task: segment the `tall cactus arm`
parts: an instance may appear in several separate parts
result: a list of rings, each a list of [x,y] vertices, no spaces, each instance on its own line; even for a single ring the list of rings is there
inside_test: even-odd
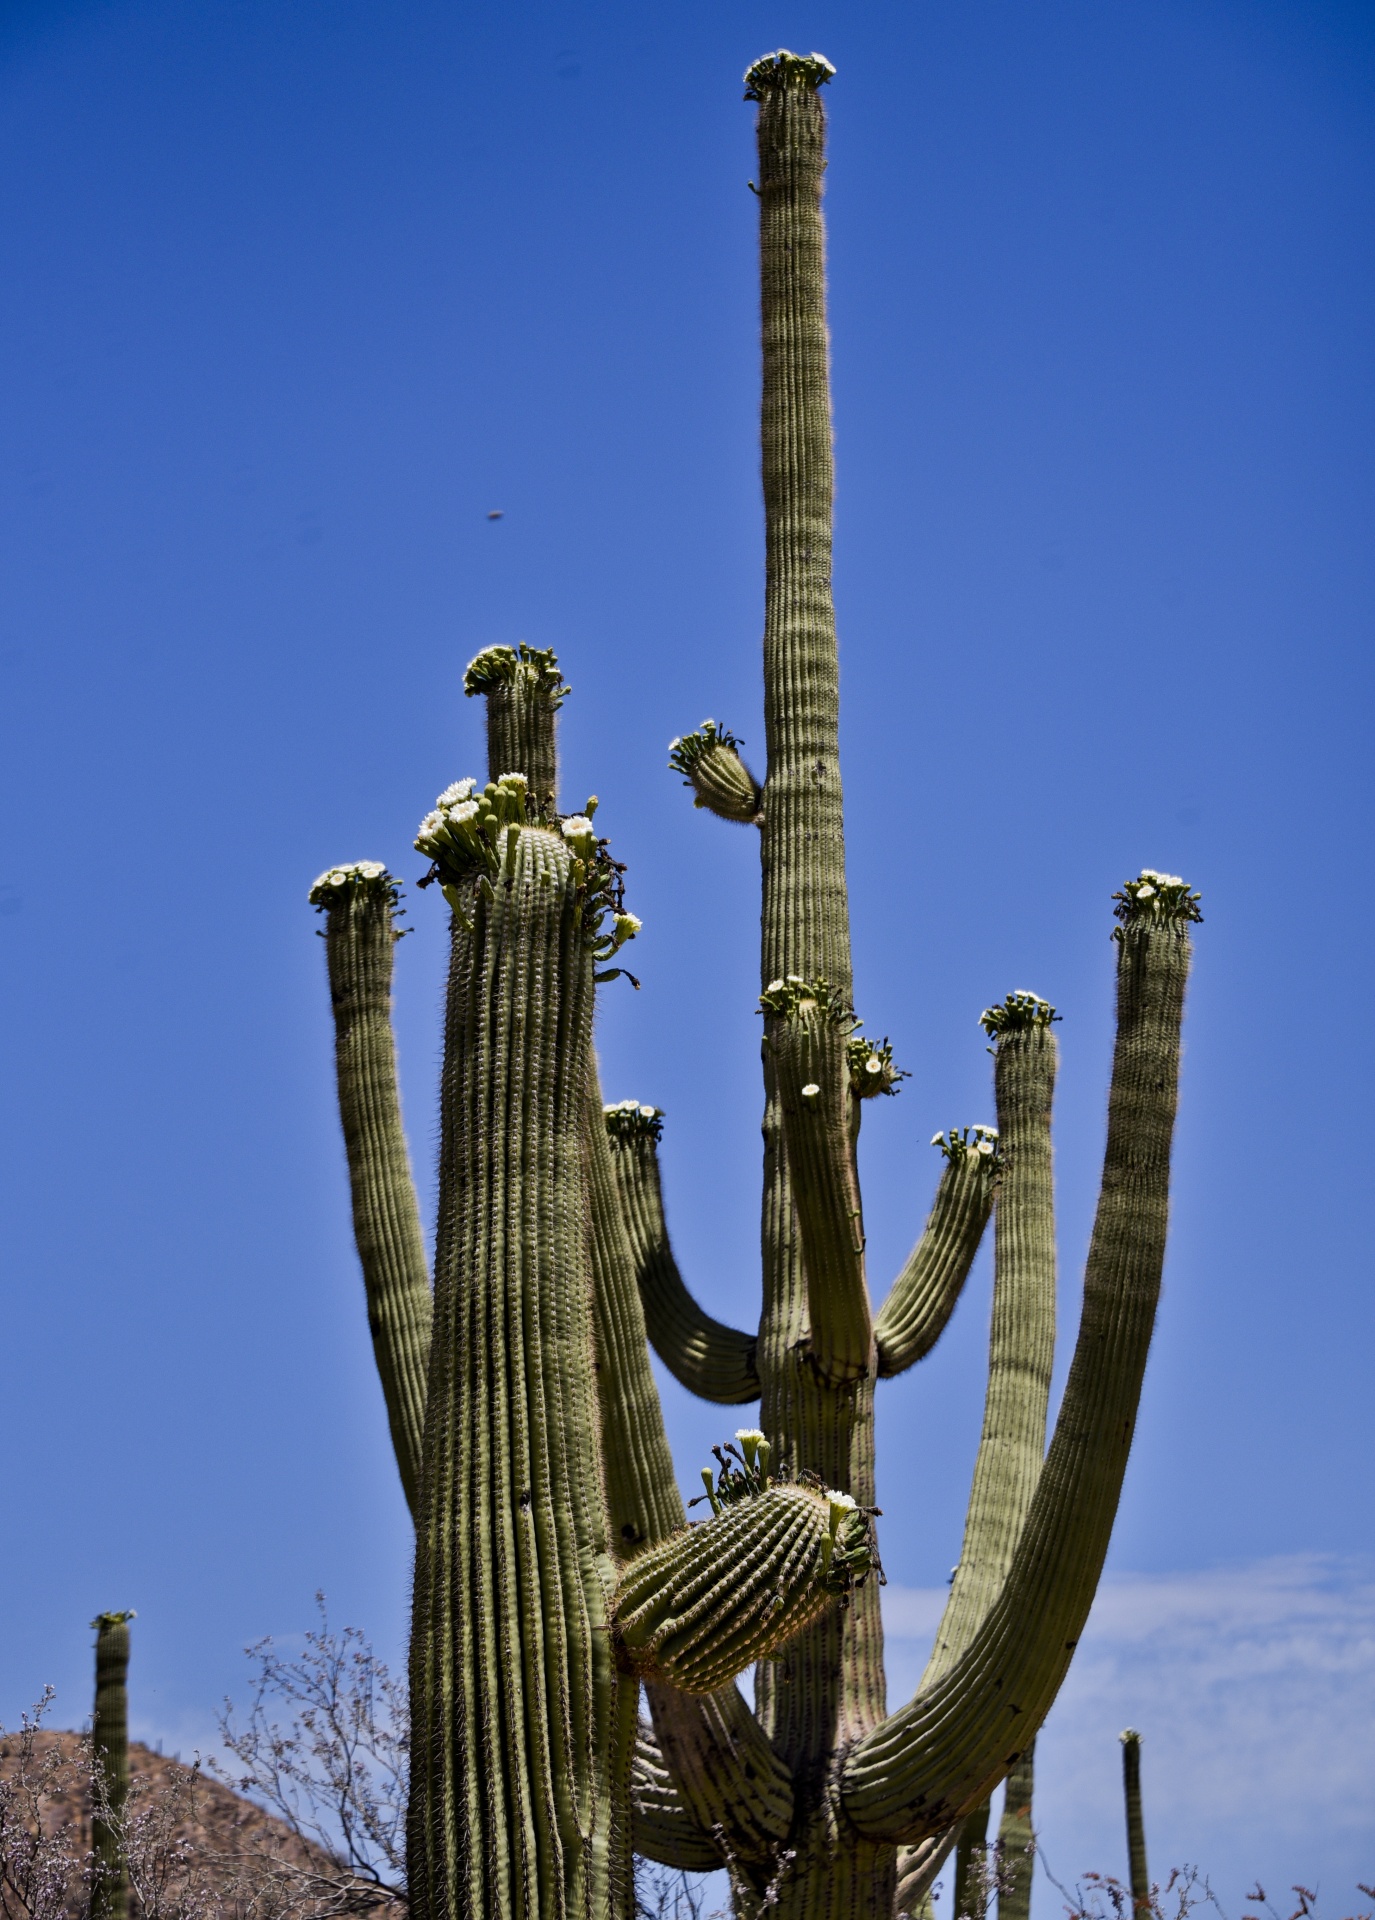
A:
[[[879,1376],[895,1377],[926,1356],[944,1331],[972,1268],[993,1204],[996,1181],[996,1139],[991,1129],[975,1128],[956,1129],[937,1135],[932,1144],[939,1145],[946,1160],[927,1225],[879,1311],[875,1325]]]
[[[435,1311],[414,1580],[410,1672],[412,1723],[408,1874],[411,1908],[423,1920],[519,1912],[556,1916],[618,1911],[629,1876],[629,1769],[635,1705],[615,1672],[607,1628],[607,1521],[600,1464],[584,1138],[596,945],[615,880],[589,831],[526,822],[525,783],[507,779],[435,811],[417,836],[455,910],[442,1089]]]
[[[1086,1270],[1080,1330],[1055,1433],[1006,1582],[971,1643],[954,1666],[850,1750],[841,1780],[847,1816],[861,1833],[909,1844],[964,1817],[1014,1765],[1052,1704],[1092,1605],[1120,1496],[1158,1300],[1166,1237],[1170,1148],[1177,1102],[1180,1030],[1190,951],[1186,922],[1198,917],[1196,897],[1172,877],[1142,875],[1119,895],[1118,1013],[1103,1181]]]
[[[1056,1261],[1050,1127],[1056,1056],[1051,1026],[1056,1010],[1034,994],[1016,993],[980,1017],[995,1044],[995,1091],[999,1130],[1001,1170],[995,1225],[995,1277],[983,1426],[973,1476],[960,1557],[922,1685],[929,1685],[951,1668],[965,1651],[1001,1590],[1042,1469],[1056,1325]]]
[[[532,800],[540,809],[550,809],[556,804],[558,779],[555,739],[555,715],[570,690],[564,683],[552,650],[531,648],[522,643],[517,650],[503,646],[492,647],[477,655],[465,671],[464,689],[468,696],[485,695],[489,780],[496,780],[504,772],[524,773]]]
[[[90,1909],[93,1920],[125,1920],[128,1906],[128,1877],[124,1829],[129,1787],[127,1678],[130,1653],[129,1623],[136,1615],[131,1611],[101,1613],[91,1624],[96,1630],[95,1692],[91,1742],[93,1763],[100,1782],[92,1822],[92,1879]]]
[[[331,869],[317,880],[309,898],[325,915],[325,937],[335,1034],[337,1090],[350,1180],[355,1241],[363,1271],[369,1325],[399,1473],[413,1517],[417,1505],[432,1313],[432,1296],[422,1229],[401,1114],[390,1007],[398,886],[380,862],[360,862]]]
[[[764,1868],[766,1877],[790,1831],[794,1812],[794,1789],[790,1771],[776,1753],[740,1691],[733,1683],[707,1695],[686,1695],[667,1683],[650,1681],[644,1687],[658,1744],[682,1799],[701,1830],[717,1837],[731,1858],[747,1868]]]
[[[1035,1837],[1033,1820],[1034,1768],[1035,1743],[1033,1739],[1007,1777],[1003,1810],[998,1831],[1002,1880],[998,1901],[998,1920],[1029,1920],[1035,1864]]]
[[[663,1115],[655,1108],[627,1100],[604,1109],[612,1162],[635,1267],[648,1338],[662,1362],[680,1383],[699,1396],[719,1404],[742,1404],[758,1398],[761,1390],[755,1366],[755,1337],[727,1326],[704,1313],[684,1283],[671,1248],[665,1218],[657,1150]]]
[[[872,1369],[873,1329],[864,1263],[864,1233],[851,1129],[856,1104],[851,1097],[849,1046],[856,1024],[852,1007],[825,981],[789,976],[771,983],[760,998],[766,1019],[766,1042],[775,1075],[790,1181],[796,1207],[807,1286],[810,1358],[822,1378],[835,1386],[861,1379]]]
[[[928,1920],[932,1909],[932,1890],[954,1844],[954,1837],[950,1836],[934,1836],[914,1846],[898,1849],[895,1912],[898,1920]],[[959,1908],[952,1909],[954,1920],[959,1920]]]
[[[644,1316],[637,1284],[635,1262],[624,1220],[594,1061],[590,1068],[585,1123],[594,1276],[598,1395],[612,1550],[620,1558],[668,1536],[683,1525],[683,1507],[648,1355]]]
[[[632,1833],[635,1852],[660,1864],[688,1872],[710,1872],[722,1867],[722,1853],[692,1814],[674,1784],[653,1731],[642,1721],[638,1727],[631,1772]]]
[[[1141,1736],[1135,1729],[1126,1729],[1120,1737],[1122,1748],[1123,1780],[1133,1920],[1148,1920],[1153,1910],[1152,1893],[1148,1867],[1142,1800],[1140,1762]]]

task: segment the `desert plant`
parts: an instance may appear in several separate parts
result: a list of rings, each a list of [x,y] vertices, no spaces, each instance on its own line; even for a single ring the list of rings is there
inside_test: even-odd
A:
[[[1152,1891],[1148,1868],[1141,1789],[1140,1758],[1141,1736],[1135,1729],[1128,1728],[1121,1735],[1124,1800],[1129,1864],[1129,1876],[1133,1910],[1136,1916],[1145,1916],[1151,1905]]]
[[[755,780],[728,729],[709,722],[670,752],[700,806],[761,836],[764,1091],[763,1318],[753,1333],[725,1327],[699,1309],[672,1258],[658,1176],[656,1107],[602,1104],[589,1034],[594,987],[623,972],[617,954],[638,929],[592,812],[559,815],[554,720],[566,690],[552,654],[492,647],[468,668],[467,691],[488,700],[489,779],[446,789],[415,841],[452,910],[432,1317],[397,1101],[389,1002],[397,882],[375,861],[329,869],[311,893],[326,919],[343,1119],[373,1336],[417,1536],[411,1664],[410,1898],[418,1916],[628,1913],[628,1846],[687,1871],[726,1865],[740,1913],[866,1917],[920,1905],[960,1826],[1025,1754],[1062,1681],[1097,1587],[1125,1469],[1160,1284],[1193,892],[1178,878],[1145,870],[1115,896],[1118,1001],[1105,1163],[1075,1353],[1049,1453],[1044,1450],[1056,1297],[1050,1135],[1055,1009],[1024,991],[985,1011],[999,1124],[938,1134],[944,1165],[927,1228],[876,1317],[870,1303],[855,1151],[865,1102],[898,1089],[889,1045],[864,1039],[853,1008],[838,742],[838,672],[831,588],[831,435],[821,200],[827,61],[779,51],[749,69],[746,96],[757,102],[764,365],[766,777]],[[928,1669],[912,1702],[887,1716],[873,1544],[850,1531],[823,1550],[823,1512],[874,1514],[874,1386],[923,1359],[949,1320],[997,1195],[994,1306],[984,1423],[959,1565]],[[646,1335],[673,1374],[711,1401],[762,1406],[710,1483],[711,1514],[687,1534],[647,1358]],[[758,1657],[754,1711],[727,1677]],[[653,1725],[634,1727],[640,1673]]]
[[[91,1740],[93,1769],[97,1787],[92,1829],[93,1874],[91,1896],[92,1920],[126,1920],[128,1901],[128,1869],[122,1833],[129,1788],[128,1759],[128,1673],[132,1611],[102,1613],[91,1623],[97,1634],[95,1693]]]

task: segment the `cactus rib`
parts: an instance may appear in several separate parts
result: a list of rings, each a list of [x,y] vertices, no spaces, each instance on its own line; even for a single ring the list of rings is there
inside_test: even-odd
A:
[[[977,1136],[971,1146],[958,1141],[956,1149],[948,1154],[926,1226],[875,1319],[879,1377],[897,1376],[930,1353],[947,1324],[968,1278],[993,1206],[996,1172],[995,1155],[979,1152],[979,1142],[987,1136]]]
[[[995,1603],[957,1664],[849,1752],[841,1787],[847,1815],[861,1832],[909,1843],[963,1816],[1015,1762],[1055,1697],[1092,1604],[1120,1495],[1158,1299],[1167,1224],[1169,1155],[1177,1100],[1180,1029],[1190,953],[1185,923],[1127,922],[1120,931],[1117,1022],[1103,1179],[1086,1270],[1079,1334],[1055,1432],[1009,1572]]]
[[[613,1165],[634,1260],[648,1338],[658,1356],[680,1384],[704,1398],[720,1404],[743,1404],[758,1398],[761,1390],[755,1364],[756,1337],[727,1326],[705,1313],[685,1285],[673,1254],[665,1218],[656,1144],[662,1117],[655,1108],[624,1102],[605,1109]]]
[[[325,914],[327,959],[334,1026],[337,1090],[349,1172],[355,1241],[364,1277],[369,1323],[399,1474],[413,1517],[418,1497],[432,1306],[426,1250],[401,1114],[391,1010],[395,907],[399,891],[391,875],[378,862],[362,862],[328,871],[313,887],[310,900]]]

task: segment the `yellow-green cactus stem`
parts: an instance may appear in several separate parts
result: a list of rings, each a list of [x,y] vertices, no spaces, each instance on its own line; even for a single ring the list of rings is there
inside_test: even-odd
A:
[[[408,1877],[411,1910],[423,1920],[497,1914],[604,1915],[628,1898],[629,1771],[634,1722],[612,1659],[606,1605],[610,1574],[595,1375],[593,1287],[584,1150],[595,949],[618,898],[618,879],[599,845],[524,820],[524,792],[510,781],[490,783],[473,809],[423,832],[438,881],[455,900],[442,1090],[434,1320],[414,1582],[410,1671],[412,1728]]]
[[[613,1628],[620,1661],[628,1672],[665,1681],[687,1693],[710,1693],[755,1661],[767,1658],[813,1618],[845,1596],[873,1565],[869,1521],[849,1495],[797,1485],[760,1486],[756,1475],[724,1465],[712,1497],[713,1519],[689,1528],[635,1559],[624,1573],[616,1598]]]
[[[708,718],[696,732],[676,738],[670,744],[669,765],[684,776],[684,783],[694,789],[695,805],[736,823],[759,824],[762,790],[739,755],[737,736]]]
[[[128,1905],[128,1872],[123,1832],[129,1787],[128,1748],[128,1670],[130,1654],[129,1624],[136,1616],[133,1610],[102,1613],[91,1623],[96,1632],[95,1689],[91,1744],[93,1767],[98,1770],[101,1788],[93,1816],[91,1908],[93,1920],[126,1920]]]
[[[399,887],[381,862],[361,861],[326,870],[310,889],[310,902],[323,913],[334,1029],[337,1091],[349,1173],[355,1242],[363,1271],[369,1325],[402,1487],[413,1514],[418,1496],[432,1307],[428,1262],[401,1112],[390,1005]]]
[[[469,697],[485,694],[489,767],[492,777],[513,770],[524,774],[539,810],[553,809],[557,799],[557,766],[555,754],[555,716],[570,690],[564,682],[553,650],[532,648],[522,642],[517,649],[497,645],[476,655],[465,672],[464,689]]]
[[[998,1899],[998,1920],[1029,1920],[1035,1864],[1035,1838],[1033,1815],[1035,1742],[1033,1739],[1007,1777],[998,1835],[1000,1855],[1000,1889]]]
[[[1129,1876],[1134,1920],[1150,1920],[1154,1905],[1148,1867],[1142,1799],[1140,1763],[1141,1736],[1137,1730],[1128,1728],[1121,1735],[1124,1798],[1129,1862]],[[1148,871],[1141,876],[1150,885],[1164,878]]]

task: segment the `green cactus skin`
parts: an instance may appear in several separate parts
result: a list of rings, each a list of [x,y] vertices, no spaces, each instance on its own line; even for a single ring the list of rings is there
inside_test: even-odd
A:
[[[1136,1920],[1149,1920],[1154,1905],[1148,1867],[1141,1790],[1140,1761],[1141,1735],[1130,1727],[1121,1734],[1124,1797],[1133,1913]]]
[[[879,1377],[895,1377],[930,1353],[948,1323],[972,1267],[992,1208],[1000,1164],[991,1130],[952,1129],[932,1142],[941,1144],[946,1162],[927,1224],[874,1322]]]
[[[714,720],[707,719],[699,730],[670,742],[670,766],[684,775],[684,783],[695,791],[695,804],[722,818],[743,824],[759,824],[763,792],[738,753],[739,742],[729,730],[718,726]]]
[[[680,1384],[709,1401],[730,1405],[758,1400],[761,1390],[755,1363],[756,1337],[724,1325],[703,1312],[685,1285],[673,1254],[666,1225],[657,1155],[662,1116],[657,1109],[628,1101],[605,1109],[613,1166],[634,1262],[647,1332],[656,1353]]]
[[[1035,1858],[1035,1836],[1032,1816],[1034,1787],[1034,1757],[1035,1743],[1033,1739],[1008,1776],[998,1838],[1001,1855],[1002,1885],[998,1900],[998,1920],[1030,1920]]]
[[[555,755],[555,715],[570,690],[562,680],[555,655],[549,650],[531,648],[522,643],[517,650],[503,646],[489,648],[475,657],[465,672],[464,687],[467,696],[486,695],[489,780],[509,771],[524,773],[535,805],[542,810],[552,806],[557,796],[557,767]]]
[[[638,1730],[631,1771],[632,1829],[635,1852],[664,1865],[690,1872],[712,1872],[721,1865],[720,1850],[685,1806],[651,1728],[642,1722]]]
[[[496,840],[497,883],[486,872],[442,875],[457,900],[446,1015],[435,1302],[414,1586],[410,1675],[413,1726],[408,1851],[410,1905],[421,1920],[487,1915],[604,1916],[628,1902],[629,1772],[635,1715],[612,1664],[605,1605],[610,1576],[594,1375],[593,1295],[584,1158],[594,963],[588,937],[585,864],[558,832],[510,823]]]
[[[754,1661],[764,1660],[849,1589],[844,1564],[847,1552],[858,1553],[867,1572],[867,1522],[845,1495],[843,1507],[820,1491],[797,1485],[775,1486],[721,1509],[711,1521],[684,1530],[631,1562],[622,1578],[612,1619],[618,1655],[626,1671],[664,1681],[687,1693],[713,1693]]]
[[[129,1791],[127,1678],[130,1653],[129,1622],[137,1616],[131,1611],[100,1613],[92,1623],[96,1633],[95,1690],[92,1735],[93,1762],[103,1777],[105,1812],[96,1811],[92,1832],[93,1873],[91,1900],[92,1920],[126,1920],[128,1905],[128,1877],[121,1831]]]
[[[326,947],[336,1042],[337,1089],[349,1171],[355,1240],[364,1276],[370,1329],[401,1481],[413,1516],[418,1497],[432,1311],[432,1298],[424,1240],[401,1114],[390,1007],[398,886],[380,862],[360,862],[329,870],[315,883],[309,899],[326,915]]]

